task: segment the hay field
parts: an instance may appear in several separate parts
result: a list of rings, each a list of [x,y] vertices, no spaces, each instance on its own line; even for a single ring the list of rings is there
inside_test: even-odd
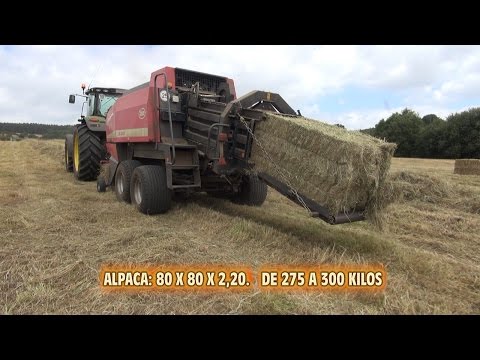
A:
[[[402,195],[387,210],[382,232],[366,222],[332,226],[307,216],[301,208],[271,190],[263,207],[249,208],[199,194],[187,201],[176,203],[170,213],[149,217],[138,213],[132,206],[118,202],[112,192],[96,193],[95,182],[80,183],[62,169],[63,141],[26,140],[19,142],[0,142],[0,312],[4,314],[322,314],[435,314],[480,313],[480,176],[453,175],[453,160],[394,159],[392,165],[395,188]],[[386,291],[377,295],[352,293],[270,294],[259,292],[243,294],[103,294],[98,285],[98,271],[105,262],[192,263],[243,263],[257,268],[263,263],[358,263],[381,262],[386,265],[388,280]]]

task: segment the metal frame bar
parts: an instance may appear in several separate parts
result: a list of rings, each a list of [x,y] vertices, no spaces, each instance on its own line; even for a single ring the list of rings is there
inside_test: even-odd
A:
[[[219,160],[219,157],[214,157],[216,158],[210,157],[210,146],[211,134],[211,130],[215,127],[230,127],[230,125],[229,124],[215,123],[209,127],[207,138],[208,138],[207,143],[206,152],[207,150],[207,157],[212,160]],[[217,136],[215,146],[215,153],[217,152],[218,148],[219,139],[220,131],[217,131]]]
[[[347,213],[342,213],[334,215],[330,213],[327,209],[313,200],[300,193],[298,193],[312,213],[312,216],[317,217],[326,222],[332,225],[334,225],[365,220],[364,211],[351,211]],[[282,182],[264,173],[259,173],[258,177],[264,181],[268,185],[276,190],[297,204],[301,205],[295,195],[293,194],[288,186]]]
[[[157,99],[158,98],[157,87],[157,76],[164,75],[165,86],[167,94],[167,99],[169,119],[169,123],[171,139],[172,158],[170,164],[174,165],[176,160],[175,145],[173,133],[173,126],[171,113],[170,98],[170,94],[168,86],[167,77],[166,73],[162,72],[155,75],[154,80],[154,104],[159,114],[159,128],[160,126],[160,113],[161,109]],[[158,147],[158,141],[155,146]]]

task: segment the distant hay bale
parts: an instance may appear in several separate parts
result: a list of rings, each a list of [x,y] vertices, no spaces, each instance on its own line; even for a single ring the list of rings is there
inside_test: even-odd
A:
[[[255,135],[275,163],[283,169],[286,176],[295,189],[326,207],[333,214],[343,213],[353,209],[366,209],[366,217],[371,220],[378,220],[379,210],[386,206],[387,198],[382,192],[389,190],[385,188],[385,181],[396,146],[358,131],[349,131],[340,127],[301,117],[288,117],[269,113],[266,120],[256,125]],[[268,159],[258,145],[254,144],[252,150],[252,159],[255,163],[255,170],[279,178],[276,168]]]
[[[480,175],[480,159],[456,159],[455,162],[454,170],[454,174],[467,175]]]

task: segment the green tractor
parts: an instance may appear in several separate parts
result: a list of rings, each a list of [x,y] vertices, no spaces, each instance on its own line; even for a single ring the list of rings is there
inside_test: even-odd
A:
[[[65,167],[67,171],[73,172],[76,179],[86,181],[97,179],[100,169],[100,161],[105,158],[105,151],[106,132],[105,127],[106,115],[109,109],[126,90],[125,89],[93,87],[85,91],[85,85],[82,84],[82,94],[69,95],[69,103],[74,104],[77,96],[86,98],[82,105],[81,115],[79,120],[80,124],[75,125],[73,134],[67,134],[65,140]],[[86,115],[84,115],[84,110],[85,104],[87,104]]]

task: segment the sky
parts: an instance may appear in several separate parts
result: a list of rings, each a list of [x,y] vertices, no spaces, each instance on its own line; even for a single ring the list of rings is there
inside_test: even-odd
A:
[[[382,119],[407,107],[416,111],[422,116],[433,113],[445,119],[449,114],[480,106],[480,46],[435,46],[431,45],[395,46],[332,46],[229,45],[127,46],[99,45],[92,46],[74,45],[47,45],[23,46],[0,46],[0,122],[30,122],[50,124],[75,124],[81,112],[81,102],[68,104],[68,94],[81,93],[80,84],[109,87],[130,88],[148,81],[152,72],[166,66],[179,67],[228,77],[234,79],[238,97],[252,90],[262,90],[279,93],[295,110],[299,109],[304,116],[334,124],[339,123],[350,129],[362,129],[372,127]]]

